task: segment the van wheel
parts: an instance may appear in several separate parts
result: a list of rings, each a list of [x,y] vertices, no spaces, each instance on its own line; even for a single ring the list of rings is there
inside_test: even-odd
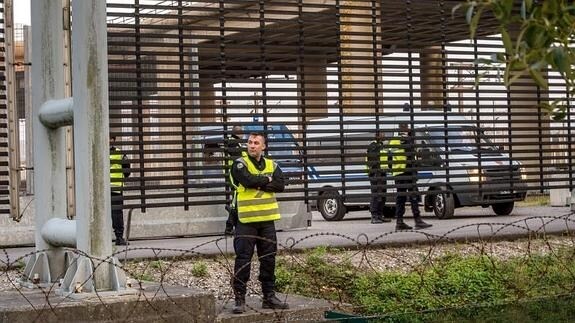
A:
[[[342,202],[341,197],[337,192],[326,192],[320,196],[318,203],[318,209],[323,217],[327,221],[337,221],[342,220],[346,213],[346,209]]]
[[[453,218],[455,206],[453,194],[446,192],[435,194],[433,198],[433,203],[432,205],[434,213],[437,217],[441,219]]]
[[[494,212],[498,215],[508,215],[512,213],[514,206],[514,200],[510,202],[501,203],[493,204],[491,206]]]

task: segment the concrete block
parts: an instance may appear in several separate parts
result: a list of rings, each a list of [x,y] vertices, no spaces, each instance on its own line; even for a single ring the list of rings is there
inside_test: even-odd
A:
[[[128,295],[119,294],[115,296],[107,292],[100,295],[93,294],[82,297],[66,298],[55,295],[54,289],[26,289],[5,291],[0,294],[0,323],[39,322],[197,322],[214,322],[216,310],[214,295],[208,292],[196,289],[155,284],[146,284],[144,290],[138,290],[136,294]]]
[[[241,323],[264,322],[313,322],[324,321],[324,315],[326,311],[333,310],[343,304],[334,303],[324,300],[308,298],[301,296],[277,294],[278,298],[285,301],[289,304],[290,308],[286,310],[278,310],[262,309],[262,299],[258,297],[246,297],[246,312],[242,314],[233,314],[232,309],[235,301],[232,299],[217,303],[218,314],[216,323]],[[344,310],[349,311],[350,307]]]

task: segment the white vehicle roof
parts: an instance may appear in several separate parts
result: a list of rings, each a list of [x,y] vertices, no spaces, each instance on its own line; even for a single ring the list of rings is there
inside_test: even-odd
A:
[[[433,127],[443,128],[446,121],[448,127],[473,127],[478,125],[472,121],[456,113],[450,112],[445,114],[441,111],[419,111],[412,118],[408,115],[402,116],[382,116],[378,118],[372,116],[368,117],[352,117],[344,116],[342,119],[343,123],[343,131],[347,134],[358,132],[359,133],[368,131],[373,132],[376,128],[376,120],[379,120],[379,128],[385,131],[396,131],[400,123],[409,123],[413,122],[414,129]],[[335,135],[341,130],[339,117],[328,117],[320,119],[310,120],[307,129],[309,132],[307,137],[316,137],[325,136],[331,134]]]

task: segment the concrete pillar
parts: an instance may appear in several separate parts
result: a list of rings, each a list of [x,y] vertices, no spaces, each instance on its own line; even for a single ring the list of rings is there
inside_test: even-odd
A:
[[[97,0],[73,2],[72,63],[74,106],[74,130],[76,174],[75,178],[77,191],[76,198],[78,249],[92,257],[104,259],[112,255],[110,191],[109,127],[107,38],[106,21],[106,3]],[[108,290],[115,289],[111,275],[113,268],[109,265],[96,263],[93,266],[93,289],[98,290]],[[85,266],[75,274],[80,279],[89,272],[84,272],[90,263],[90,259],[79,259],[78,267]]]
[[[535,181],[528,184],[531,186],[540,186],[540,182],[534,182],[540,179],[539,173],[542,166],[544,171],[551,165],[551,160],[544,160],[540,161],[540,149],[545,150],[551,149],[551,141],[549,135],[550,119],[542,114],[542,110],[537,108],[539,104],[548,101],[548,94],[540,92],[534,80],[528,75],[524,75],[516,80],[509,88],[510,94],[510,116],[511,126],[510,130],[513,141],[509,143],[509,149],[512,150],[512,158],[518,160],[522,163],[524,170],[535,174],[528,175],[526,179]],[[519,32],[519,28],[511,28],[510,33],[512,39],[515,39]],[[550,158],[551,152],[541,154],[543,158]],[[538,127],[542,128],[541,132]]]
[[[200,110],[196,112],[203,114],[215,114],[216,109],[215,94],[214,84],[210,81],[206,81],[201,79],[199,81],[199,98]],[[205,117],[203,116],[198,119],[202,122],[206,122],[215,121],[213,117]]]
[[[549,135],[549,130],[550,122],[549,117],[544,116],[537,107],[540,102],[545,102],[549,99],[547,94],[540,93],[538,103],[538,89],[536,83],[528,75],[520,78],[509,88],[510,92],[510,114],[511,126],[510,130],[512,138],[509,149],[512,150],[512,158],[521,161],[524,169],[528,172],[536,173],[528,176],[528,180],[537,180],[541,177],[538,174],[542,166],[544,171],[549,168],[551,161],[545,158],[550,158],[551,152],[542,152],[544,160],[540,161],[540,149],[545,150],[549,150],[551,146]],[[539,186],[540,182],[530,182],[530,186]],[[541,132],[538,127],[542,128]]]
[[[327,77],[326,79],[327,59],[321,60],[306,60],[302,71],[302,75],[297,76],[302,78],[303,82],[303,90],[300,94],[305,99],[299,103],[305,102],[305,111],[306,115],[313,114],[317,114],[313,116],[305,118],[304,122],[315,119],[326,117],[328,112],[327,101]],[[301,113],[303,111],[297,111]]]
[[[375,109],[375,97],[376,87],[374,82],[373,53],[374,43],[373,45],[372,8],[372,1],[357,0],[349,1],[340,1],[340,4],[345,7],[340,10],[341,18],[340,32],[342,75],[340,75],[342,86],[342,102],[344,113],[365,113],[372,114]],[[377,26],[381,25],[378,17]],[[352,6],[355,8],[348,8],[345,6]]]
[[[432,110],[437,109],[442,109],[443,105],[443,91],[444,91],[442,83],[442,63],[441,46],[433,46],[424,49],[420,54],[421,86],[421,104],[423,109],[428,109]]]

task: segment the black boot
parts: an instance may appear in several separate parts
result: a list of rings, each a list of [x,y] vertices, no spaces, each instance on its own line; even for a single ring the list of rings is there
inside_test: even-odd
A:
[[[234,314],[241,314],[245,312],[245,298],[241,297],[236,297],[235,299],[235,303],[233,307],[232,312]]]
[[[412,230],[412,227],[406,224],[405,222],[401,221],[397,221],[396,226],[396,231],[405,230]]]
[[[279,299],[277,297],[274,292],[274,294],[269,294],[264,296],[264,298],[262,302],[262,308],[267,309],[289,309],[289,305],[287,303],[283,302]]]
[[[122,236],[118,236],[120,237],[116,237],[115,245],[120,246],[125,246],[129,244]]]
[[[416,217],[415,220],[415,229],[425,229],[431,227],[432,227],[432,225],[425,222],[419,217]]]
[[[382,218],[381,220],[381,216],[374,214],[372,214],[371,217],[371,223],[374,224],[379,224],[383,223]]]

